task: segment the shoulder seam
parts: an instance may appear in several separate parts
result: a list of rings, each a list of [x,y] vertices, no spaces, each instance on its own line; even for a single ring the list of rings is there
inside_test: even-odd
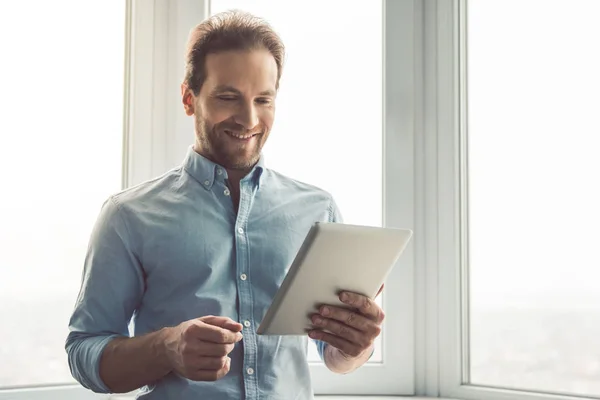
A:
[[[115,206],[117,210],[117,214],[121,220],[124,225],[127,232],[128,238],[129,242],[132,238],[131,232],[128,224],[123,215],[124,212],[121,203],[116,199],[115,195],[113,195],[109,197],[109,199]]]

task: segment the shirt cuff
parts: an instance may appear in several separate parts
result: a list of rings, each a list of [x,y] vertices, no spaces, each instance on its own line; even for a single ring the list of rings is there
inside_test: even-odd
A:
[[[120,335],[111,335],[109,336],[93,336],[81,337],[73,341],[67,350],[69,364],[73,377],[84,387],[98,393],[111,393],[111,391],[105,384],[100,377],[100,362],[103,351],[108,343]]]
[[[325,356],[324,354],[325,348],[327,345],[327,343],[319,340],[315,340],[316,348],[317,346],[318,353],[320,357],[322,362],[325,362]]]

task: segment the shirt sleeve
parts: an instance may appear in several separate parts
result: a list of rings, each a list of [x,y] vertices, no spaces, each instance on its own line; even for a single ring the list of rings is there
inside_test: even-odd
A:
[[[100,358],[105,347],[115,337],[129,337],[128,325],[134,311],[140,303],[144,289],[144,281],[142,267],[132,248],[131,237],[123,213],[115,199],[111,197],[103,205],[92,232],[84,264],[81,285],[75,306],[69,322],[69,333],[66,340],[65,347],[72,376],[83,386],[97,393],[110,393],[109,389],[100,378],[99,369]]]
[[[329,222],[338,223],[344,223],[342,214],[337,205],[337,204],[333,198],[334,197],[331,197],[328,209],[329,219],[328,223]]]

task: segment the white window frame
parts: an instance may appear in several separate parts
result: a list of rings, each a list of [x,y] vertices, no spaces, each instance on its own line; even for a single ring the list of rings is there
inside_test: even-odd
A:
[[[383,0],[383,129],[383,225],[390,227],[407,227],[417,231],[415,215],[415,161],[414,153],[416,102],[417,90],[415,78],[418,72],[414,64],[415,41],[416,31],[420,27],[415,22],[418,11],[418,0]],[[415,347],[414,322],[415,300],[414,292],[415,272],[415,253],[413,240],[387,279],[382,298],[383,309],[387,311],[382,336],[382,363],[368,363],[353,373],[346,375],[333,374],[322,364],[311,364],[311,374],[316,395],[415,395]]]
[[[191,118],[185,116],[180,97],[180,85],[183,79],[184,51],[190,29],[205,18],[208,13],[208,0],[126,0],[131,6],[131,30],[128,67],[126,75],[128,83],[126,87],[124,173],[123,186],[128,187],[156,177],[181,163],[189,146],[193,141],[193,126]]]

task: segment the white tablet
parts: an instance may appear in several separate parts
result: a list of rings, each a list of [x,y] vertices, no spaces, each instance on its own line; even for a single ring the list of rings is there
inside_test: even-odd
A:
[[[326,304],[349,308],[337,298],[342,290],[360,293],[373,299],[412,237],[412,230],[361,226],[336,223],[314,223],[304,241],[257,331],[260,335],[305,335],[312,326],[310,318],[320,305]]]

